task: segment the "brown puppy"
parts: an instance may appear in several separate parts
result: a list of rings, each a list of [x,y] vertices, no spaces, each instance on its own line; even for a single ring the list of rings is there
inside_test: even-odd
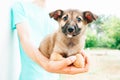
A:
[[[77,10],[67,10],[65,11],[61,10],[57,10],[55,11],[50,13],[50,17],[55,19],[59,24],[59,28],[58,31],[57,31],[53,34],[48,35],[41,43],[39,49],[43,55],[52,60],[60,60],[72,55],[74,55],[78,58],[77,59],[73,64],[74,65],[77,67],[84,67],[84,59],[82,55],[81,56],[81,51],[83,50],[85,42],[85,33],[87,26],[87,24],[93,22],[91,21],[96,20],[97,16],[90,12],[91,11],[86,11],[82,12]]]

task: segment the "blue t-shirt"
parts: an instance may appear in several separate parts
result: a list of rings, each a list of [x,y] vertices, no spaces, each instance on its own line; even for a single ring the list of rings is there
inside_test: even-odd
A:
[[[39,47],[40,43],[41,40],[47,35],[52,32],[53,32],[53,26],[50,25],[51,19],[50,20],[48,13],[45,11],[46,10],[39,7],[31,2],[19,2],[15,4],[14,4],[11,10],[12,31],[13,30],[17,29],[16,28],[16,24],[21,23],[26,21],[30,24],[31,34],[30,34],[33,40],[33,43],[37,46],[35,47]],[[57,80],[59,79],[59,75],[57,74],[50,73],[46,71],[31,59],[29,57],[24,51],[20,43],[19,44],[20,51],[21,63],[21,71],[19,80]],[[19,38],[18,39],[19,41]]]

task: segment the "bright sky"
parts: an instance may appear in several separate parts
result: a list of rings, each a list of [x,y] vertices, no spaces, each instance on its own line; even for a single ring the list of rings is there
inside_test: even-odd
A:
[[[70,9],[68,8],[75,9],[79,9],[83,11],[88,10],[95,13],[99,15],[99,14],[114,15],[119,16],[120,18],[120,1],[118,0],[47,0],[47,6],[49,10],[50,11],[58,9]]]

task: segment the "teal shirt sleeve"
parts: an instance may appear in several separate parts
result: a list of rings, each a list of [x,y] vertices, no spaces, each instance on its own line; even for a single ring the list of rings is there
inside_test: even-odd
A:
[[[11,9],[11,25],[12,29],[16,29],[16,26],[15,25],[22,22],[27,21],[27,19],[23,6],[22,8],[22,4],[20,2],[15,4],[14,4]]]

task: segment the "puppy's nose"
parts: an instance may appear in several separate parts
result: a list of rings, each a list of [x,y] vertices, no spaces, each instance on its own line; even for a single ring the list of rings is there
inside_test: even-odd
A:
[[[74,31],[74,27],[69,27],[68,29],[68,33],[69,31],[70,33]]]

